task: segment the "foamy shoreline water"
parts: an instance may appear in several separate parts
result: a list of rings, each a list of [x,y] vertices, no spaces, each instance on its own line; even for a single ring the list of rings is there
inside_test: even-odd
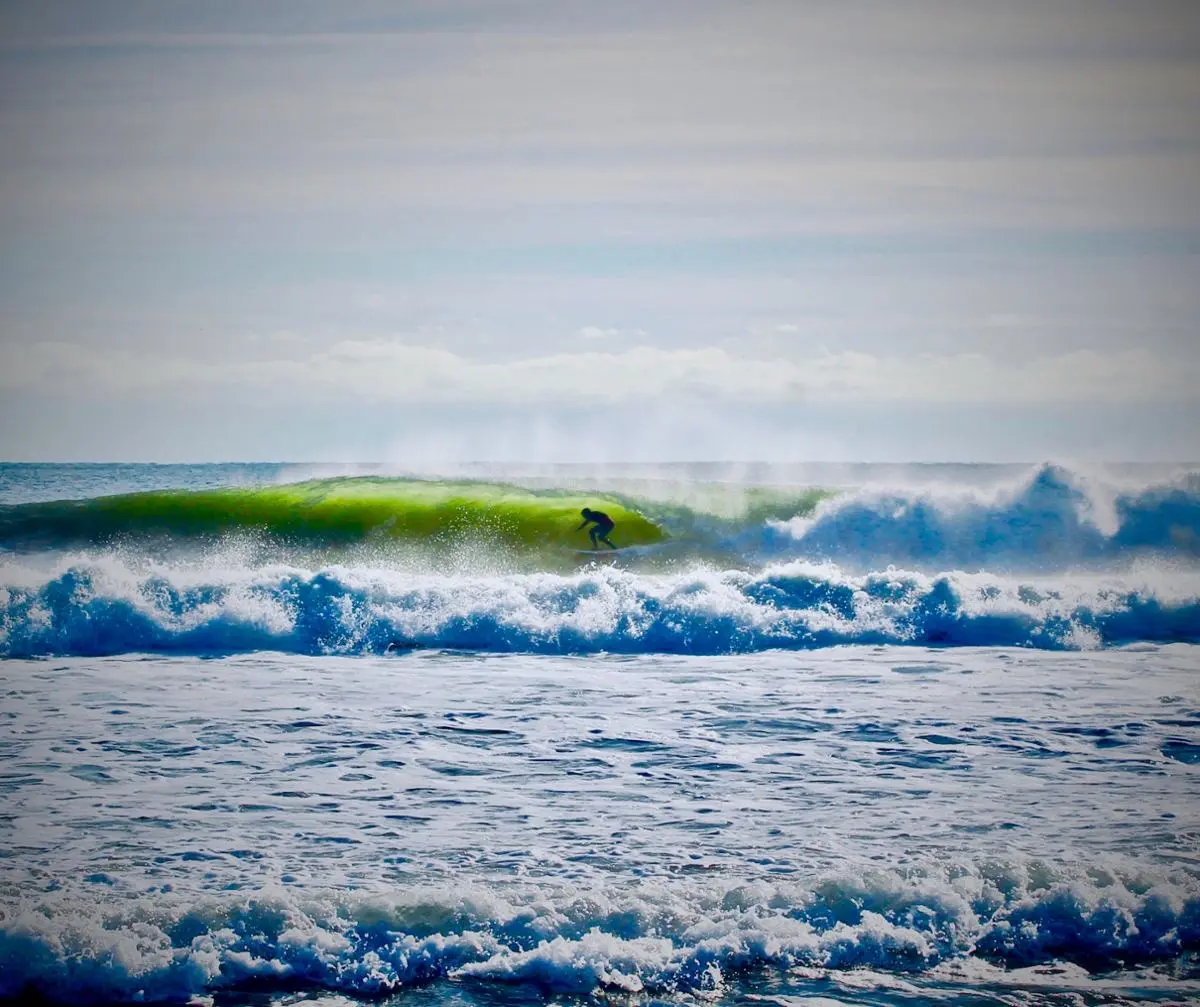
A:
[[[526,996],[603,993],[738,998],[765,983],[790,995],[842,994],[864,975],[905,977],[861,1002],[898,1003],[951,995],[963,975],[989,1003],[1032,981],[1061,997],[1123,988],[1118,1004],[1195,990],[1194,955],[1200,944],[1200,877],[1195,868],[1200,717],[1194,682],[1197,648],[1181,646],[1079,655],[980,649],[850,648],[741,657],[539,658],[524,657],[298,658],[269,654],[218,660],[123,658],[1,664],[8,722],[1,992],[33,989],[57,999],[184,999],[249,983],[370,995],[416,987],[430,997],[484,997],[489,984],[527,986]]]

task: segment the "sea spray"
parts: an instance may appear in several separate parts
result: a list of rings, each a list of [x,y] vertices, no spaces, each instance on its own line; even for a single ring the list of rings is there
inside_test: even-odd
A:
[[[136,651],[220,654],[266,649],[305,654],[366,654],[413,647],[553,654],[614,653],[721,653],[812,649],[851,643],[1082,649],[1136,642],[1200,642],[1200,572],[1103,574],[1024,578],[953,572],[934,575],[894,569],[860,576],[827,564],[775,564],[756,572],[699,568],[675,574],[648,574],[599,565],[571,574],[446,574],[377,567],[332,567],[314,570],[279,565],[256,567],[137,566],[109,557],[66,560],[51,572],[9,565],[0,595],[0,654],[10,656],[115,654]]]

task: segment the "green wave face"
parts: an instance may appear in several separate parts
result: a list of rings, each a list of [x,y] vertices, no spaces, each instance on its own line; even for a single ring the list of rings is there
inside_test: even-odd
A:
[[[453,548],[465,541],[489,542],[501,548],[527,550],[591,548],[586,529],[578,531],[583,507],[606,512],[617,525],[611,537],[618,547],[654,545],[666,539],[664,530],[626,502],[601,494],[531,490],[509,485],[367,477],[354,477],[263,487],[184,491],[156,491],[82,500],[17,505],[0,508],[0,541],[7,545],[44,545],[109,542],[128,537],[198,538],[250,532],[297,544],[339,545],[373,541],[392,541]]]

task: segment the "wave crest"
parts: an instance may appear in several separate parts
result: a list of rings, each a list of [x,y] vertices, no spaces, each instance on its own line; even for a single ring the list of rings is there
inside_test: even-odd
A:
[[[1108,488],[1061,467],[1047,465],[1016,486],[998,491],[932,490],[866,490],[820,503],[813,515],[769,524],[763,535],[763,550],[770,555],[799,555],[869,568],[902,563],[925,568],[1059,570],[1073,566],[1102,564],[1144,552],[1190,559],[1200,558],[1200,474],[1186,474],[1173,481],[1131,489]]]
[[[625,565],[654,570],[698,562],[743,570],[796,559],[833,562],[862,572],[897,564],[927,571],[954,569],[1026,572],[1119,566],[1148,555],[1194,566],[1200,558],[1200,473],[1189,472],[1155,482],[1124,485],[1047,464],[1006,486],[924,485],[849,490],[713,483],[673,485],[598,483],[590,490],[480,482],[358,476],[267,486],[152,491],[79,500],[0,505],[0,548],[30,552],[125,545],[161,556],[238,538],[255,540],[263,557],[276,559],[308,549],[308,562],[347,557],[365,549],[402,549],[392,557],[439,556],[460,568],[477,569],[501,559],[528,570],[571,570],[589,562],[587,533],[578,530],[583,506],[600,507],[616,520],[615,542],[628,550],[620,559]]]
[[[1036,582],[980,574],[886,571],[852,576],[831,565],[781,564],[759,572],[696,570],[685,574],[650,575],[599,567],[572,575],[532,574],[468,577],[340,566],[312,572],[292,567],[220,570],[179,567],[136,571],[112,557],[73,563],[48,575],[28,571],[0,589],[0,655],[100,655],[143,651],[214,654],[271,650],[310,654],[376,654],[400,647],[556,654],[608,652],[713,654],[774,649],[808,649],[851,643],[1028,647],[1074,649],[1135,642],[1200,642],[1200,575],[1096,577]]]
[[[740,975],[756,969],[846,969],[866,966],[910,973],[945,962],[972,958],[1013,968],[1055,961],[1101,970],[1172,959],[1200,947],[1200,890],[1195,877],[1181,871],[1145,876],[1093,868],[1085,872],[1032,863],[910,872],[905,876],[883,871],[818,879],[806,887],[735,881],[687,885],[648,881],[633,892],[567,889],[418,891],[391,894],[305,893],[282,888],[224,897],[142,896],[99,903],[86,892],[46,894],[35,904],[0,912],[0,997],[36,993],[67,1002],[153,1000],[181,1002],[201,993],[253,984],[283,987],[305,986],[375,996],[444,978],[530,983],[545,991],[584,994],[606,990],[668,994],[720,990]]]

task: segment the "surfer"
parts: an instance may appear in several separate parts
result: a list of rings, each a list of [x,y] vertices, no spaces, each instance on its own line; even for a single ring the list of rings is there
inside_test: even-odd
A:
[[[584,507],[581,512],[584,520],[577,530],[581,530],[590,523],[596,525],[588,531],[594,549],[598,549],[598,541],[602,541],[612,549],[618,548],[609,540],[608,536],[615,526],[614,522],[606,514]]]

